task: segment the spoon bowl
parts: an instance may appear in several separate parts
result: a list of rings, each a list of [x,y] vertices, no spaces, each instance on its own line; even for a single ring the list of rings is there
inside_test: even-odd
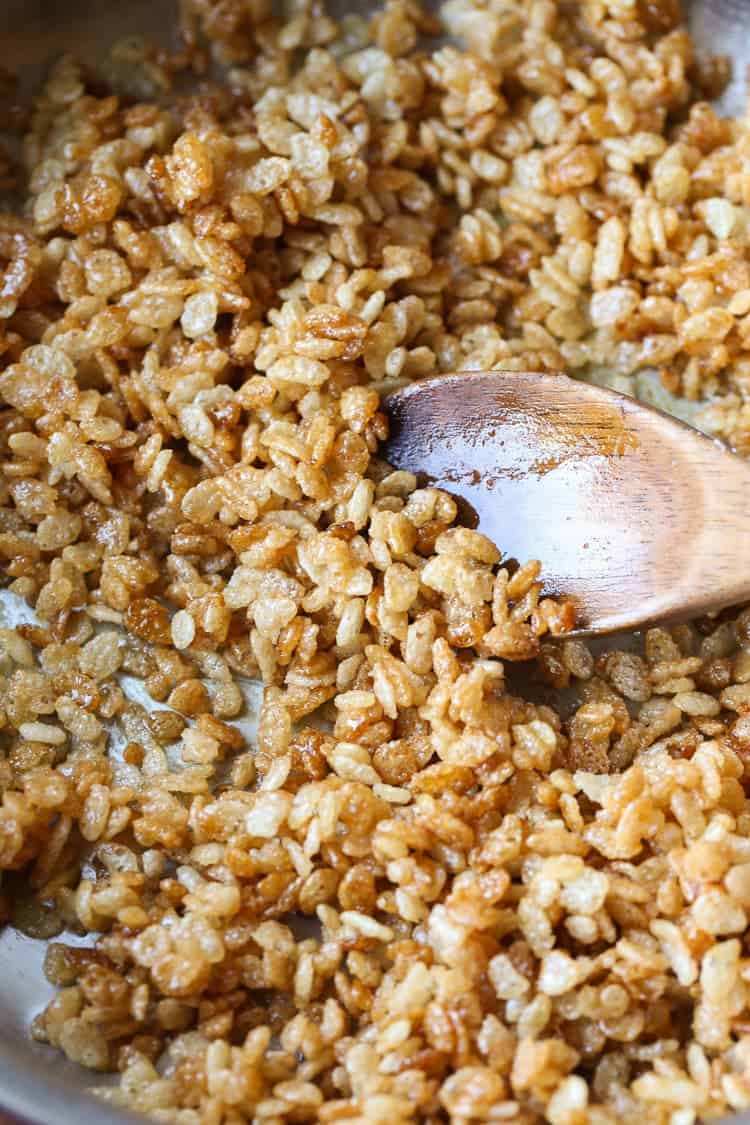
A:
[[[495,371],[449,375],[426,380],[392,395],[387,402],[392,431],[383,455],[394,467],[422,472],[427,479],[460,499],[468,508],[468,518],[502,550],[507,560],[541,559],[546,591],[573,599],[580,631],[591,634],[638,628],[659,620],[693,617],[750,599],[750,519],[746,513],[750,489],[750,465],[698,431],[627,396],[560,375]]]

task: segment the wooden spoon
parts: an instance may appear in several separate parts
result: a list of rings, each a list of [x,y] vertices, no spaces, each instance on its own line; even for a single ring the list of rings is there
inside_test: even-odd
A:
[[[415,471],[464,501],[474,513],[475,525],[499,546],[508,560],[541,559],[545,591],[569,596],[576,603],[579,630],[594,634],[636,628],[661,619],[688,618],[750,599],[750,464],[690,427],[628,397],[560,375],[508,372],[481,372],[445,376],[422,381],[392,395],[386,402],[392,431],[382,456],[395,467]]]

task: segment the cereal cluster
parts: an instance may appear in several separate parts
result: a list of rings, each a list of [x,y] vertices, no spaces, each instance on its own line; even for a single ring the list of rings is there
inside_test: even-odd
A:
[[[417,378],[459,370],[499,368],[634,378],[648,368],[672,395],[709,402],[702,424],[750,454],[750,130],[709,107],[726,74],[721,62],[697,64],[676,0],[447,0],[437,16],[412,0],[390,0],[371,18],[330,18],[317,0],[295,0],[282,18],[274,0],[185,0],[179,52],[120,43],[95,79],[69,57],[58,62],[29,115],[7,114],[23,133],[22,167],[0,158],[2,176],[23,201],[0,214],[0,553],[4,585],[31,608],[26,624],[0,630],[1,918],[48,943],[45,972],[59,990],[32,1032],[84,1067],[120,1076],[101,1096],[175,1125],[272,1125],[311,1121],[374,1125],[505,1122],[515,1125],[689,1125],[750,1106],[750,805],[750,610],[647,633],[641,648],[592,653],[571,631],[571,605],[544,596],[539,562],[505,568],[499,546],[459,524],[454,499],[378,459],[387,426],[381,396]],[[254,739],[242,724],[248,680],[265,685]],[[90,948],[53,942],[64,930],[93,935]],[[137,682],[153,703],[134,701]]]

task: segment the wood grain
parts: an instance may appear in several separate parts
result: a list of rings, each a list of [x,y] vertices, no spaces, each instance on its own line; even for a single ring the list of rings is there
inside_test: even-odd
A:
[[[387,402],[392,434],[382,454],[393,466],[414,470],[463,500],[478,526],[511,560],[541,559],[546,590],[574,598],[581,630],[593,633],[635,628],[659,620],[691,617],[750,599],[750,464],[693,429],[626,396],[559,375],[507,372],[457,374],[423,381],[393,395]]]

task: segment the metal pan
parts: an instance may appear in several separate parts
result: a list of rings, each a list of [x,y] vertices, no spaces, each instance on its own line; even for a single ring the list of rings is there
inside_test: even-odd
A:
[[[64,1060],[60,1054],[30,1040],[28,1030],[32,1018],[43,1008],[54,992],[41,972],[46,943],[26,938],[9,928],[0,933],[0,1125],[103,1125],[137,1125],[143,1118],[110,1108],[86,1092],[93,1075]],[[31,92],[53,60],[66,51],[93,64],[116,39],[130,35],[142,35],[166,45],[176,22],[177,0],[0,0],[0,66],[19,72],[26,88]],[[735,117],[745,113],[747,81],[750,73],[750,0],[685,0],[695,41],[706,54],[728,54],[733,60],[733,79],[717,105],[722,111]],[[333,10],[371,9],[375,0],[335,0]],[[738,1125],[750,1125],[750,1113],[729,1118]],[[0,601],[0,623],[5,624],[8,611]]]

